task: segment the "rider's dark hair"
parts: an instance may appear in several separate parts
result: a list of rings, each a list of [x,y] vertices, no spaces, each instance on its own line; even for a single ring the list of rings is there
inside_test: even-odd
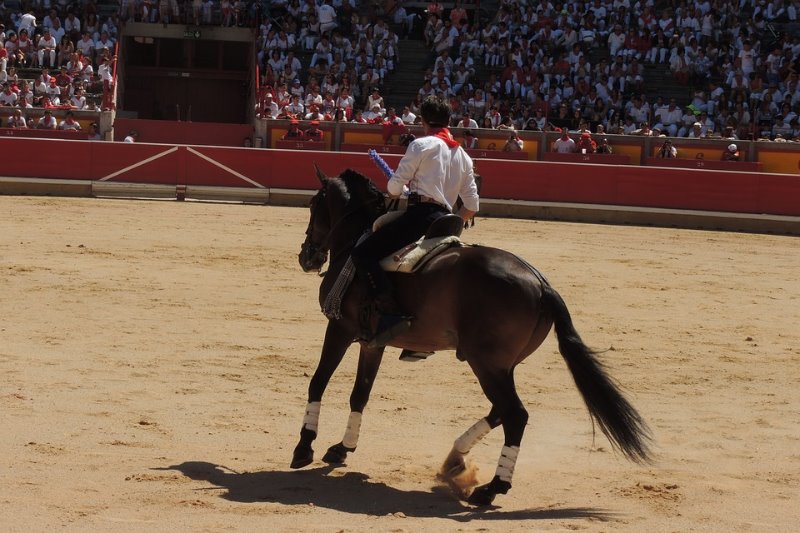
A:
[[[420,107],[422,119],[431,127],[445,127],[449,126],[451,111],[450,103],[445,99],[439,96],[428,96],[423,101]]]

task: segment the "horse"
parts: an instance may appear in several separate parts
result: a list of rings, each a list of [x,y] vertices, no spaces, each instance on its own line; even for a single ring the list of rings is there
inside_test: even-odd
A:
[[[460,495],[474,506],[489,506],[498,494],[508,493],[528,414],[515,388],[514,373],[516,366],[540,346],[554,326],[559,348],[593,421],[608,438],[614,449],[635,463],[650,463],[652,435],[645,421],[617,387],[594,351],[585,345],[574,326],[565,301],[540,272],[523,259],[507,251],[484,246],[464,245],[450,248],[432,258],[412,274],[392,273],[397,301],[415,318],[409,331],[391,341],[390,346],[419,351],[456,350],[456,358],[469,364],[491,406],[489,412],[457,438],[443,465],[441,474],[449,483],[466,470],[469,450],[493,429],[502,425],[505,442],[492,480]],[[298,443],[293,453],[291,468],[301,468],[313,462],[312,442],[316,440],[322,396],[328,383],[351,343],[360,342],[356,380],[350,398],[350,415],[342,441],[330,447],[322,460],[333,465],[343,464],[357,446],[362,416],[384,353],[384,347],[369,347],[364,335],[363,314],[368,303],[367,286],[356,278],[341,298],[341,317],[328,320],[319,362],[310,382],[306,409]],[[319,272],[330,256],[329,268],[321,282],[319,296],[322,305],[339,278],[357,241],[387,209],[384,194],[365,176],[349,169],[330,179],[317,170],[321,186],[311,200],[309,221],[298,259],[304,272]]]

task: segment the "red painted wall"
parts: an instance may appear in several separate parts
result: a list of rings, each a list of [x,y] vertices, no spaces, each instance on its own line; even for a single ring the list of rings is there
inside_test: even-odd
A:
[[[88,131],[63,130],[33,129],[31,128],[22,129],[8,128],[0,128],[0,136],[22,137],[35,138],[64,139],[69,139],[88,140]],[[0,116],[0,120],[4,122],[5,117]]]
[[[4,158],[3,174],[11,176],[114,181],[122,182],[301,189],[315,189],[319,186],[312,164],[316,162],[324,173],[332,176],[349,167],[368,176],[384,188],[386,179],[365,154],[295,150],[275,150],[201,146],[181,146],[15,138],[0,138],[0,154],[15,154]],[[479,170],[484,178],[482,195],[488,198],[690,209],[800,216],[800,176],[744,172],[707,171],[691,169],[512,161],[480,160]],[[395,168],[401,156],[385,154],[384,159]]]
[[[246,137],[252,139],[254,130],[253,126],[248,124],[236,124],[170,121],[137,119],[116,118],[114,122],[114,141],[122,141],[133,129],[139,133],[139,142],[155,143],[201,145],[242,147]]]

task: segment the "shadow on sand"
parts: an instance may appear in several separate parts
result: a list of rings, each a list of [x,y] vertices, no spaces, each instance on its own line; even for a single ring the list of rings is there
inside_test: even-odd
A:
[[[228,500],[245,503],[266,502],[279,503],[285,505],[313,505],[343,512],[379,516],[402,512],[405,516],[424,518],[428,517],[449,518],[457,521],[468,522],[472,520],[558,520],[592,518],[602,520],[612,520],[616,515],[603,510],[588,508],[535,508],[523,510],[503,511],[495,506],[480,508],[471,507],[458,500],[445,488],[435,488],[431,491],[400,490],[379,482],[373,482],[364,473],[350,472],[340,475],[329,475],[336,469],[332,467],[323,467],[294,471],[235,472],[220,465],[199,461],[192,461],[154,470],[176,470],[191,479],[205,481],[227,491],[221,497]]]

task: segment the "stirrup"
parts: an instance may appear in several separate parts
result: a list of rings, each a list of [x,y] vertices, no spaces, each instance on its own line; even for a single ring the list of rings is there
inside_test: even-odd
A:
[[[373,348],[386,346],[392,339],[410,330],[412,317],[392,314],[385,314],[380,317],[376,331],[375,336],[371,339],[367,345],[368,348]]]
[[[399,357],[400,361],[410,362],[414,362],[423,361],[435,353],[433,352],[416,351],[405,349],[403,349]]]

